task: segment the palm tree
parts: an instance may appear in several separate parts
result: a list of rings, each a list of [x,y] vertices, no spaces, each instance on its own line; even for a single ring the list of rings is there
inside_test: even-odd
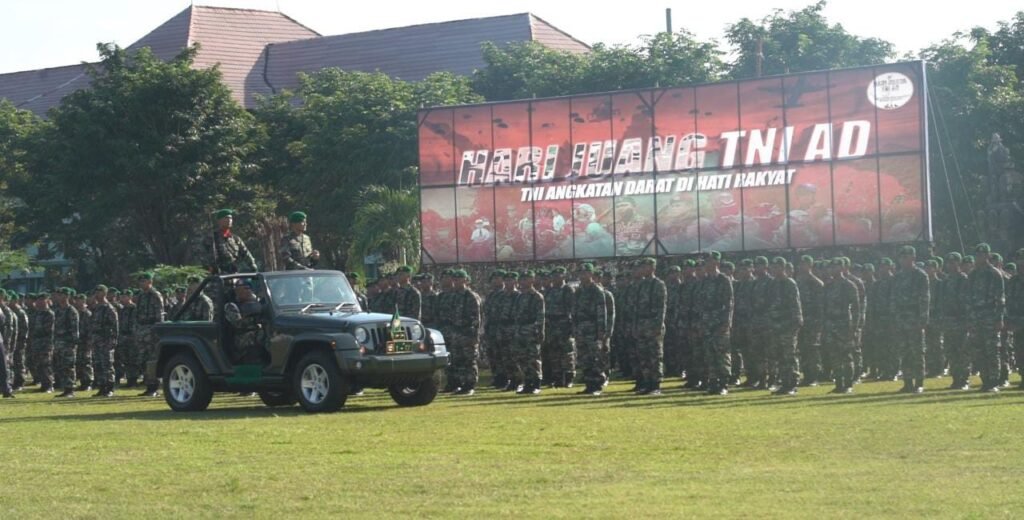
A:
[[[350,259],[360,259],[372,253],[380,251],[388,260],[395,260],[402,264],[418,261],[420,244],[419,205],[417,194],[412,190],[399,190],[377,185],[371,185],[364,189],[358,199],[359,206],[355,213],[352,243],[348,255]],[[359,260],[357,270],[361,271],[362,264]]]

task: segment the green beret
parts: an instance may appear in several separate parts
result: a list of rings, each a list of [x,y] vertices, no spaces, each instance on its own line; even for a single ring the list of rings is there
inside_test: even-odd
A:
[[[224,209],[217,210],[214,214],[215,219],[219,220],[226,217],[235,215],[235,210],[226,208]]]
[[[841,267],[845,265],[844,259],[841,257],[836,257],[831,260],[830,266],[836,266]]]
[[[396,269],[395,273],[412,273],[413,271],[412,267],[407,265],[402,265]]]
[[[593,273],[595,272],[595,268],[593,264],[589,263],[583,263],[578,267],[577,272],[584,272]]]
[[[138,275],[137,280],[153,280],[154,278],[154,273],[152,272],[143,272]]]
[[[520,273],[520,278],[535,278],[537,273],[533,270],[528,269]]]
[[[748,258],[744,258],[739,262],[740,266],[745,267],[753,267],[754,263],[752,259]]]
[[[1003,262],[1003,258],[1001,254],[997,253],[992,253],[992,258],[995,263],[999,263]]]
[[[45,299],[50,297],[50,293],[47,291],[43,291],[37,294],[37,298],[40,298]]]
[[[507,272],[501,269],[498,269],[491,272],[489,278],[490,279],[492,280],[496,278],[504,278],[506,273]]]
[[[976,263],[975,262],[975,257],[972,255],[965,255],[963,259],[963,263],[972,264]]]
[[[542,278],[550,276],[550,271],[546,269],[535,269],[535,274],[538,278]]]
[[[94,289],[94,292],[101,292],[105,293],[108,292],[108,287],[102,284],[98,284]]]
[[[865,263],[863,267],[865,271],[874,273],[876,270],[875,266],[871,263]]]
[[[881,265],[886,266],[894,266],[894,262],[891,258],[887,257],[884,257],[880,262]]]
[[[991,253],[991,247],[989,244],[985,243],[980,243],[975,246],[975,253]]]
[[[458,269],[452,274],[453,278],[460,279],[468,279],[469,277],[468,273],[463,269]]]
[[[666,272],[671,273],[679,273],[683,270],[678,266],[672,265],[674,266],[669,266],[666,270]]]
[[[934,259],[928,259],[926,265],[933,268],[938,268],[939,266],[938,262]]]
[[[551,270],[552,275],[563,275],[567,274],[567,270],[566,268],[562,266],[558,266]]]
[[[707,252],[707,258],[717,260],[715,261],[720,261],[721,259],[721,252],[714,250]]]
[[[696,262],[692,259],[688,259],[684,261],[684,267],[689,268],[693,268],[697,266]]]
[[[784,266],[788,263],[786,259],[785,258],[780,256],[776,256],[770,261],[774,265],[779,265]]]
[[[1012,262],[1005,264],[1004,269],[1008,272],[1015,272],[1017,271],[1017,267],[1016,263]]]
[[[504,276],[504,279],[509,280],[516,280],[520,277],[519,273],[510,270],[510,271],[505,272]]]
[[[730,271],[734,271],[735,269],[735,265],[733,262],[729,261],[724,261],[723,263],[722,261],[722,266],[723,270]]]
[[[200,283],[203,279],[199,276],[195,275],[191,275],[187,277],[187,283],[190,284]]]
[[[76,294],[72,297],[76,300],[85,300],[87,297],[86,293],[82,292],[76,292]]]
[[[442,273],[442,276],[452,276],[454,273],[455,269],[451,268],[447,268],[449,269],[445,269]]]
[[[754,260],[754,265],[757,266],[766,266],[769,264],[768,259],[764,256],[757,256]]]
[[[655,258],[649,257],[645,257],[637,260],[637,266],[656,266],[657,262]]]
[[[813,265],[814,263],[814,259],[812,256],[808,255],[802,255],[800,259],[800,263],[804,263]]]
[[[288,215],[288,219],[290,223],[294,223],[305,222],[307,219],[307,214],[301,211],[295,211]]]
[[[850,267],[852,264],[852,262],[850,258],[845,256],[842,257],[842,259],[845,267]]]
[[[962,262],[963,258],[961,254],[958,252],[952,252],[948,254],[947,255],[947,261],[953,262],[954,263],[958,263]]]

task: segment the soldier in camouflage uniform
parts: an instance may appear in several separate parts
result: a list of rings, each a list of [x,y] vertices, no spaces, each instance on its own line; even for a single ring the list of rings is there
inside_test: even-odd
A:
[[[397,286],[395,290],[395,303],[401,316],[408,317],[420,320],[422,315],[422,296],[419,290],[411,284],[412,270],[411,266],[402,266],[397,269],[396,274]]]
[[[935,320],[931,320],[926,328],[926,377],[941,377],[945,372],[946,363],[944,339],[942,324]],[[940,257],[933,257],[927,261],[925,271],[928,277],[930,298],[930,316],[938,316],[938,309],[942,304],[942,298],[944,294],[944,283],[943,268],[944,260]]]
[[[731,347],[734,352],[732,370],[734,384],[739,374],[738,370],[745,364],[747,378],[742,386],[750,387],[763,382],[763,374],[758,371],[764,366],[761,359],[752,349],[756,348],[762,352],[764,347],[754,347],[754,344],[762,345],[764,336],[755,335],[754,322],[755,309],[754,305],[753,290],[757,282],[754,273],[754,261],[750,259],[742,259],[739,264],[733,284],[734,294],[734,324],[731,339]],[[735,363],[740,360],[740,367]]]
[[[95,365],[96,376],[94,380],[98,390],[94,397],[112,397],[115,383],[114,354],[119,336],[118,313],[112,304],[107,301],[108,289],[105,285],[98,285],[93,292],[95,303],[89,336]]]
[[[1024,276],[1021,272],[1024,265],[1024,247],[1016,252],[1015,257],[1016,261],[1011,271],[1011,264],[1007,264],[1007,270],[1012,276],[1006,283],[1006,297],[1007,327],[1011,332],[1014,342],[1014,348],[1016,367],[1019,374],[1024,374]],[[1022,377],[1021,388],[1024,389],[1024,377]]]
[[[413,277],[413,282],[421,296],[421,322],[428,327],[434,328],[438,319],[437,316],[440,311],[437,306],[438,294],[433,287],[433,276],[429,273],[422,273]]]
[[[234,361],[239,364],[258,364],[264,362],[264,344],[266,340],[266,333],[261,322],[263,307],[255,295],[252,281],[246,281],[237,284],[234,289],[236,301],[225,304],[224,309],[224,317],[233,328],[235,332]]]
[[[750,292],[749,332],[750,336],[745,354],[748,380],[754,389],[767,389],[769,385],[768,363],[769,345],[757,339],[769,336],[772,326],[767,307],[770,298],[769,289],[772,285],[772,277],[768,270],[768,259],[763,256],[759,256],[754,259],[754,276]],[[744,326],[737,321],[736,327]]]
[[[636,308],[636,280],[634,280],[632,270],[619,282],[619,293],[615,296],[618,306],[615,328],[617,338],[613,339],[613,350],[612,354],[616,359],[621,374],[626,378],[635,379],[635,368],[634,361],[635,343],[632,326],[634,320]],[[637,390],[639,386],[634,386],[633,391]]]
[[[130,372],[135,374],[144,373],[146,389],[139,395],[145,397],[154,397],[158,395],[159,382],[157,378],[146,373],[145,368],[146,362],[155,355],[156,346],[158,339],[153,330],[153,326],[164,321],[165,317],[162,297],[158,291],[153,288],[153,273],[146,273],[140,275],[138,279],[140,292],[138,299],[133,330],[136,355],[132,359],[132,368]]]
[[[682,356],[683,340],[680,325],[681,321],[680,314],[683,310],[682,297],[682,269],[678,266],[671,266],[666,269],[665,282],[667,294],[665,323],[664,358],[665,372],[673,377],[682,373]]]
[[[346,272],[346,277],[356,297],[358,303],[363,311],[369,311],[369,300],[361,284],[362,276],[357,272]]]
[[[599,396],[608,379],[607,358],[604,353],[608,328],[609,317],[605,290],[594,281],[595,271],[593,264],[584,263],[577,271],[580,281],[580,287],[574,294],[574,302],[573,307],[575,311],[572,334],[575,338],[578,351],[578,363],[583,372],[585,387],[579,394]]]
[[[548,353],[549,365],[545,365],[545,372],[551,385],[555,387],[572,387],[576,376],[577,352],[572,332],[573,328],[573,305],[575,300],[574,289],[565,283],[566,267],[556,267],[548,274],[549,286],[544,295],[545,317],[545,339],[544,346]]]
[[[519,274],[513,271],[507,271],[504,276],[504,290],[495,303],[493,309],[495,320],[495,360],[496,370],[506,378],[504,390],[509,391],[518,389],[515,378],[516,368],[513,356],[516,329],[515,316],[515,305],[520,293],[518,289],[518,282]]]
[[[923,393],[924,379],[926,373],[925,360],[926,344],[925,331],[930,315],[930,288],[927,274],[915,266],[916,250],[911,246],[904,246],[900,250],[898,259],[901,269],[893,281],[893,302],[892,309],[896,326],[894,330],[894,342],[900,355],[904,373],[904,386],[900,391],[908,393]]]
[[[770,344],[769,350],[770,370],[778,385],[775,395],[796,395],[800,374],[798,352],[798,334],[804,323],[798,284],[788,274],[786,269],[787,261],[781,257],[776,257],[771,260],[772,281],[768,289],[768,306],[760,312],[766,312],[771,319]]]
[[[12,308],[18,321],[17,338],[9,344],[13,351],[13,362],[12,366],[13,374],[13,391],[21,391],[25,383],[26,369],[26,356],[30,331],[30,324],[28,314],[25,307],[25,301],[24,297],[19,295],[18,299],[12,299],[13,303]]]
[[[213,321],[214,317],[214,305],[212,300],[205,293],[199,293],[197,298],[181,318],[187,321]],[[189,276],[187,280],[188,284],[188,291],[186,300],[196,293],[202,280],[199,276]]]
[[[637,386],[636,393],[640,395],[661,395],[661,384],[663,377],[663,363],[667,290],[663,281],[656,277],[656,260],[652,258],[644,258],[637,261],[636,271],[639,278],[635,290],[635,306],[634,321],[631,327],[635,338]]]
[[[855,376],[855,364],[854,360],[855,338],[860,312],[860,301],[855,283],[842,276],[845,260],[841,257],[836,257],[830,263],[830,277],[825,283],[823,291],[823,320],[822,347],[829,351],[829,358],[833,364],[832,371],[835,382],[833,393],[852,393]]]
[[[119,339],[115,353],[115,365],[116,375],[118,382],[123,377],[126,381],[125,388],[134,388],[137,384],[140,373],[131,374],[127,371],[132,364],[132,358],[135,354],[134,329],[136,306],[132,299],[131,288],[119,293],[115,288],[114,293],[119,298],[117,307],[119,314]]]
[[[1000,361],[1000,366],[1001,388],[1007,388],[1010,386],[1009,377],[1012,370],[1013,359],[1012,340],[1009,329],[1005,327],[1000,331],[1000,349],[999,353]],[[998,253],[992,253],[990,259],[990,263],[994,266],[1004,279],[1004,286],[1008,283],[1011,277],[1003,268],[1003,257]]]
[[[63,287],[57,290],[55,298],[57,305],[54,315],[54,361],[57,383],[64,391],[55,398],[69,398],[74,397],[75,381],[75,365],[77,358],[77,347],[79,339],[79,317],[77,311],[69,302],[73,292],[70,288]]]
[[[699,298],[704,269],[696,261],[688,259],[684,264],[683,282],[681,299],[682,307],[680,311],[680,327],[684,340],[683,367],[685,378],[684,389],[699,389],[703,384],[702,379],[706,371],[703,362],[702,342],[699,336],[700,305]]]
[[[466,285],[470,280],[468,273],[460,268],[453,273],[453,285],[452,296],[446,300],[447,306],[442,310],[449,319],[448,334],[445,338],[451,353],[451,375],[454,381],[455,395],[469,396],[474,394],[479,377],[477,360],[479,353],[479,341],[481,330],[481,304],[480,297]]]
[[[851,272],[851,260],[847,257],[843,257],[844,261],[842,272],[842,276],[854,283],[857,290],[860,312],[857,317],[856,328],[854,334],[854,361],[855,371],[854,384],[859,383],[864,372],[862,347],[863,341],[862,341],[867,309],[867,298],[866,287],[863,281]]]
[[[11,381],[14,377],[11,371],[12,361],[12,356],[8,356],[8,351],[14,350],[6,345],[14,336],[10,336],[11,330],[9,326],[10,319],[16,321],[12,311],[5,313],[0,313],[0,324],[3,328],[5,333],[0,339],[0,392],[3,398],[15,398],[14,393],[12,391]],[[6,298],[7,294],[5,290],[0,289],[0,294]]]
[[[80,381],[79,391],[88,391],[92,389],[94,378],[94,369],[92,344],[89,338],[91,327],[92,312],[87,305],[87,294],[79,293],[74,296],[73,304],[79,315],[79,338],[76,363],[76,372]]]
[[[0,314],[3,318],[2,332],[0,330],[0,335],[2,335],[4,350],[3,360],[6,364],[5,375],[6,387],[9,387],[11,382],[14,379],[12,370],[14,358],[13,354],[18,332],[17,328],[18,322],[17,317],[13,309],[8,302],[10,298],[8,291],[4,289],[0,289]]]
[[[700,290],[700,324],[704,354],[704,361],[707,367],[707,374],[706,378],[709,395],[727,395],[731,376],[731,348],[730,343],[734,306],[734,295],[732,281],[720,271],[721,253],[717,251],[710,251],[705,258],[705,278]]]
[[[814,259],[808,255],[803,255],[797,265],[797,272],[796,281],[800,296],[801,309],[804,319],[804,324],[798,335],[798,342],[799,362],[804,375],[801,385],[806,386],[817,386],[822,370],[821,342],[822,320],[822,303],[824,282],[813,273]]]
[[[45,292],[39,294],[36,300],[35,311],[33,318],[30,338],[31,346],[29,353],[31,359],[30,363],[36,367],[36,373],[39,377],[40,391],[47,393],[52,393],[54,386],[54,377],[52,360],[54,352],[54,323],[55,317],[54,313],[50,308],[49,295]]]
[[[500,269],[491,272],[489,276],[489,289],[481,305],[481,316],[482,324],[481,347],[492,375],[491,386],[497,389],[503,389],[507,384],[507,376],[500,372],[501,361],[498,349],[498,333],[497,329],[498,319],[497,312],[498,304],[504,292],[504,281],[505,271]]]
[[[255,260],[240,237],[234,235],[232,230],[234,210],[228,209],[220,209],[214,215],[217,220],[217,229],[207,234],[199,243],[199,248],[194,254],[195,258],[212,274],[229,274],[244,271],[258,271]]]
[[[513,313],[515,325],[515,335],[512,352],[515,368],[514,374],[517,381],[522,381],[522,388],[517,390],[517,394],[540,394],[543,369],[540,356],[540,345],[544,342],[545,320],[545,304],[543,296],[534,288],[535,274],[531,271],[525,271],[519,280],[520,292],[514,303]]]
[[[964,390],[969,389],[970,364],[971,360],[967,330],[967,303],[964,297],[969,294],[969,281],[967,275],[961,271],[962,257],[959,252],[948,253],[945,268],[947,275],[941,287],[940,305],[936,307],[936,321],[941,328],[952,379],[951,389]]]
[[[285,270],[309,270],[315,268],[320,257],[319,251],[313,249],[310,237],[306,234],[307,224],[307,215],[299,210],[289,214],[289,234],[283,237],[278,251],[281,256]]]
[[[978,354],[979,362],[977,367],[981,374],[983,392],[998,392],[1002,381],[1000,370],[1000,333],[1004,324],[1005,300],[1005,281],[1001,274],[990,262],[991,248],[987,243],[977,244],[975,251],[975,266],[969,276],[969,306],[968,313],[969,333],[974,348]]]
[[[614,332],[614,328],[616,313],[616,309],[615,296],[612,290],[606,287],[602,287],[605,300],[606,315],[607,315],[606,321],[608,328],[605,334],[605,339],[602,345],[601,355],[602,357],[602,364],[606,369],[606,373],[607,377],[605,378],[602,386],[607,386],[610,377],[611,369],[611,339]]]

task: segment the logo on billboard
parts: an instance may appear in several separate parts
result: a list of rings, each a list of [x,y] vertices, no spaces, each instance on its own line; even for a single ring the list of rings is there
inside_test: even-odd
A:
[[[913,81],[904,74],[896,72],[889,72],[877,76],[867,87],[867,96],[869,101],[879,109],[888,110],[896,110],[907,104],[912,97],[914,92]]]

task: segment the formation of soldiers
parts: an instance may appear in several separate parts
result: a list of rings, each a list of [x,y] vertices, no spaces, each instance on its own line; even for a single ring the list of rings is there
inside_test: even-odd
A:
[[[984,242],[966,256],[956,252],[919,261],[915,247],[903,246],[895,259],[883,258],[879,265],[853,263],[846,257],[824,259],[802,256],[793,264],[784,257],[758,257],[732,264],[713,251],[658,272],[654,258],[640,258],[627,274],[599,270],[584,263],[571,274],[562,266],[548,271],[492,272],[483,298],[469,288],[465,270],[446,269],[436,284],[432,274],[411,275],[408,267],[368,284],[364,302],[371,311],[400,312],[444,333],[453,357],[447,391],[471,396],[478,383],[478,362],[486,360],[493,372],[493,387],[522,394],[538,394],[542,387],[571,387],[581,378],[582,394],[600,395],[613,369],[635,382],[634,393],[659,396],[665,377],[681,377],[685,388],[723,396],[736,386],[767,390],[779,395],[795,395],[801,386],[834,385],[833,393],[849,393],[863,380],[903,380],[902,392],[923,393],[925,377],[951,376],[950,388],[968,391],[970,375],[980,373],[984,392],[996,392],[1008,386],[1010,373],[1024,364],[1024,358],[1013,339],[1024,334],[1024,284],[1014,263],[1007,263]],[[1015,257],[1024,262],[1024,248]],[[361,281],[350,273],[354,287]]]

